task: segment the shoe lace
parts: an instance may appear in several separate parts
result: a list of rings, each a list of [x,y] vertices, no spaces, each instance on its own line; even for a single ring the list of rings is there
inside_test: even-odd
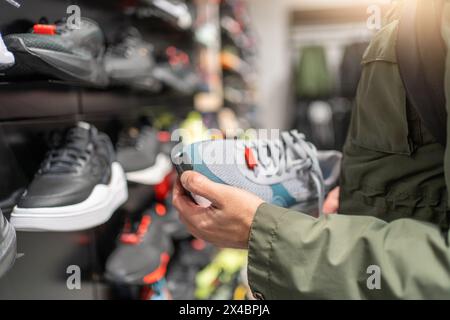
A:
[[[73,129],[66,134],[64,146],[53,149],[48,152],[44,161],[39,171],[40,174],[57,173],[74,173],[84,166],[84,165],[92,154],[93,148],[92,142],[87,144],[82,142],[85,138],[79,130]]]
[[[254,171],[255,177],[262,175],[267,177],[280,176],[295,171],[299,177],[306,173],[310,173],[316,188],[319,201],[319,214],[322,215],[322,210],[325,192],[324,187],[323,176],[317,156],[317,148],[311,143],[305,141],[305,136],[296,130],[281,133],[281,139],[269,140],[255,140],[250,142],[250,148],[257,154],[258,164]]]

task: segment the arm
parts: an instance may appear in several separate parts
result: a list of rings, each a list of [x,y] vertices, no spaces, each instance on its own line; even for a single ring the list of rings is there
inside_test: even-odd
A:
[[[350,216],[331,215],[318,219],[296,212],[265,204],[257,197],[242,190],[215,183],[195,172],[185,172],[175,188],[173,202],[180,213],[180,217],[194,235],[221,247],[249,249],[249,280],[252,291],[268,299],[324,299],[401,298],[405,299],[434,298],[450,298],[450,250],[440,230],[432,225],[411,220],[401,220],[388,224],[375,218]],[[377,265],[381,271],[381,290],[369,290],[367,286],[368,275],[367,267]],[[214,204],[208,208],[203,208],[197,205],[185,194],[184,189],[207,198]]]
[[[253,291],[258,292],[269,299],[413,299],[450,298],[450,250],[440,230],[432,225],[411,220],[400,220],[388,224],[376,218],[333,215],[329,215],[319,220],[299,213],[264,204],[259,207],[253,223],[249,245],[249,280]],[[369,278],[373,273],[369,267],[373,265],[380,268],[381,290],[370,290],[366,283],[374,284],[374,278]]]

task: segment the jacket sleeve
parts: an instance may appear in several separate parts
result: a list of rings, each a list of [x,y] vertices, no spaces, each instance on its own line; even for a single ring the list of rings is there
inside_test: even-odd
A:
[[[450,252],[448,234],[444,235],[439,228],[433,225],[408,219],[398,220],[389,224],[375,218],[338,215],[331,215],[318,219],[293,211],[276,207],[268,204],[262,204],[257,212],[252,227],[249,245],[249,282],[255,297],[271,299],[450,299]]]

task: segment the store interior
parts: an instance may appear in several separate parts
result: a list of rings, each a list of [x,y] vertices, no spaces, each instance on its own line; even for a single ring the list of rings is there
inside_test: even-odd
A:
[[[60,230],[50,227],[32,229],[24,218],[22,230],[17,229],[17,257],[13,268],[0,278],[0,299],[26,299],[217,300],[253,300],[246,278],[247,251],[217,248],[192,236],[180,221],[171,201],[171,190],[178,174],[169,161],[175,145],[211,138],[210,129],[222,138],[239,138],[251,129],[274,128],[286,130],[297,129],[320,150],[342,150],[346,137],[361,70],[360,60],[375,31],[367,28],[368,4],[376,4],[383,13],[390,1],[300,0],[117,0],[78,1],[64,0],[22,0],[20,9],[0,0],[0,31],[8,46],[15,47],[14,35],[33,32],[40,35],[58,31],[48,29],[81,9],[81,17],[98,25],[104,37],[104,45],[96,58],[106,70],[81,77],[21,65],[29,52],[17,50],[15,67],[0,71],[0,208],[8,220],[30,187],[55,149],[66,140],[72,128],[95,130],[97,136],[107,135],[117,160],[131,158],[141,142],[150,146],[160,166],[148,178],[132,177],[134,169],[121,162],[128,180],[124,199],[116,198],[113,213],[99,225],[79,230]],[[70,277],[79,271],[81,275],[80,286]],[[126,59],[137,58],[131,64],[134,69],[128,73]]]

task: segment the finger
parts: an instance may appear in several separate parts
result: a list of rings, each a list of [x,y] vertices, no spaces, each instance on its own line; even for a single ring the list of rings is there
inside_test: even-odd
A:
[[[191,197],[185,194],[182,187],[176,185],[174,189],[173,197],[172,199],[172,203],[176,209],[180,212],[190,212],[194,211],[200,207],[193,201]]]
[[[181,179],[180,179],[183,187],[190,192],[194,194],[205,198],[212,202],[214,206],[218,207],[222,207],[223,205],[224,194],[227,190],[227,186],[222,184],[216,183],[210,180],[206,177],[194,171],[187,171],[182,174]]]
[[[339,209],[339,188],[335,188],[335,189],[331,191],[327,197],[323,206],[323,212],[326,214],[331,214],[336,213]]]
[[[174,185],[173,192],[173,197],[181,195],[186,195],[186,191],[182,185],[180,180],[181,179],[177,178]]]

